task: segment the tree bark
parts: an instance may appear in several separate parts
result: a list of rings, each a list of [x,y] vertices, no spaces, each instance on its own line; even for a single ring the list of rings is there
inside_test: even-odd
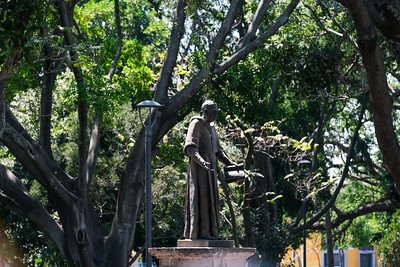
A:
[[[156,93],[154,99],[160,103],[164,103],[167,99],[168,88],[170,84],[173,70],[176,64],[177,59],[181,40],[184,34],[184,29],[186,17],[185,13],[186,1],[180,0],[177,5],[177,10],[176,15],[175,22],[171,31],[169,43],[166,58],[161,70],[160,77],[157,82],[156,87]]]
[[[393,211],[397,209],[399,205],[393,201],[381,199],[375,202],[367,203],[360,206],[354,210],[346,212],[339,211],[338,217],[333,221],[331,221],[331,227],[336,228],[347,221],[351,221],[361,216],[375,212]],[[316,230],[323,231],[327,229],[327,226],[323,224],[315,224],[309,228]]]
[[[220,74],[227,70],[230,67],[236,64],[261,45],[269,38],[277,32],[288,20],[291,14],[299,3],[299,0],[292,0],[284,11],[274,23],[264,32],[258,37],[240,49],[229,58],[223,62],[213,69],[213,74]]]
[[[332,226],[331,221],[330,210],[328,210],[325,214],[326,233],[327,239],[326,243],[327,245],[326,254],[327,252],[327,267],[334,267],[334,257],[333,250],[334,246],[333,245]]]
[[[357,42],[362,56],[364,66],[367,74],[370,93],[370,100],[373,116],[375,131],[379,147],[388,169],[396,184],[397,189],[400,190],[400,146],[396,134],[394,130],[392,114],[392,101],[390,96],[386,73],[381,51],[378,42],[376,31],[365,4],[363,0],[355,1],[343,1],[346,5],[352,15],[357,32],[358,38]]]
[[[53,99],[53,92],[55,85],[56,78],[62,62],[59,52],[54,51],[51,45],[46,43],[43,47],[43,55],[44,59],[43,66],[43,71],[42,86],[40,108],[39,143],[47,153],[50,158],[53,158],[51,146],[51,119]],[[43,28],[43,33],[42,33],[45,38],[49,38],[48,29],[45,25]]]

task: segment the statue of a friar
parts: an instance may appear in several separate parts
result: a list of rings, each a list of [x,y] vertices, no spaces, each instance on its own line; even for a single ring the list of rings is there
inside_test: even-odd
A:
[[[188,239],[201,239],[212,240],[219,239],[218,231],[219,221],[219,204],[217,180],[217,158],[226,165],[232,165],[234,164],[226,155],[220,145],[214,125],[218,112],[218,107],[212,100],[207,100],[201,105],[202,115],[191,118],[184,147],[184,151],[189,157],[189,161],[187,179],[187,185],[185,215],[185,220],[184,237]]]

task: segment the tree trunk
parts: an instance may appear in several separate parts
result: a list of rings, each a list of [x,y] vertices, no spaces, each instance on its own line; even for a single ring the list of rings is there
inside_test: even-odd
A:
[[[144,166],[144,131],[142,131],[136,142],[123,175],[119,187],[117,210],[110,233],[106,238],[105,245],[105,266],[125,267],[134,241],[134,234],[136,227],[136,220],[140,205],[144,192],[144,168],[141,167]]]
[[[368,12],[366,5],[362,0],[353,1],[343,0],[352,15],[356,28],[358,36],[358,45],[363,59],[363,63],[367,74],[370,93],[370,100],[373,116],[375,131],[379,147],[388,169],[396,184],[397,189],[400,190],[400,147],[394,129],[392,114],[392,100],[389,92],[389,88],[387,82],[386,72],[380,48],[378,44],[378,40],[376,31]]]
[[[330,210],[328,210],[325,215],[326,230],[327,242],[327,263],[327,267],[334,267],[334,263],[333,244],[332,227],[331,221]]]

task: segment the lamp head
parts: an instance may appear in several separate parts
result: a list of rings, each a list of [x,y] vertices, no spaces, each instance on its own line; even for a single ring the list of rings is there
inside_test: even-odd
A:
[[[139,109],[144,108],[158,108],[162,106],[162,105],[155,101],[151,100],[147,100],[140,102],[137,106]]]
[[[137,105],[137,107],[138,111],[140,120],[141,120],[143,126],[148,127],[146,126],[152,125],[153,122],[151,121],[152,119],[151,117],[149,118],[148,125],[146,125],[146,118],[143,118],[142,115],[142,110],[147,109],[148,109],[148,113],[146,114],[150,115],[154,112],[153,111],[163,106],[159,103],[155,101],[151,100],[146,100],[141,102]]]

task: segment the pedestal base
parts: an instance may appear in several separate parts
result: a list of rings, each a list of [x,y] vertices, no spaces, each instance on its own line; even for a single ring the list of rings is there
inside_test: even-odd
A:
[[[215,247],[165,247],[163,248],[150,248],[149,251],[151,255],[159,259],[159,267],[243,267],[247,266],[247,259],[256,252],[256,248],[237,248]]]
[[[232,240],[213,240],[195,239],[181,239],[177,241],[177,247],[191,247],[189,248],[198,247],[222,247],[233,248],[234,246],[234,241]]]

